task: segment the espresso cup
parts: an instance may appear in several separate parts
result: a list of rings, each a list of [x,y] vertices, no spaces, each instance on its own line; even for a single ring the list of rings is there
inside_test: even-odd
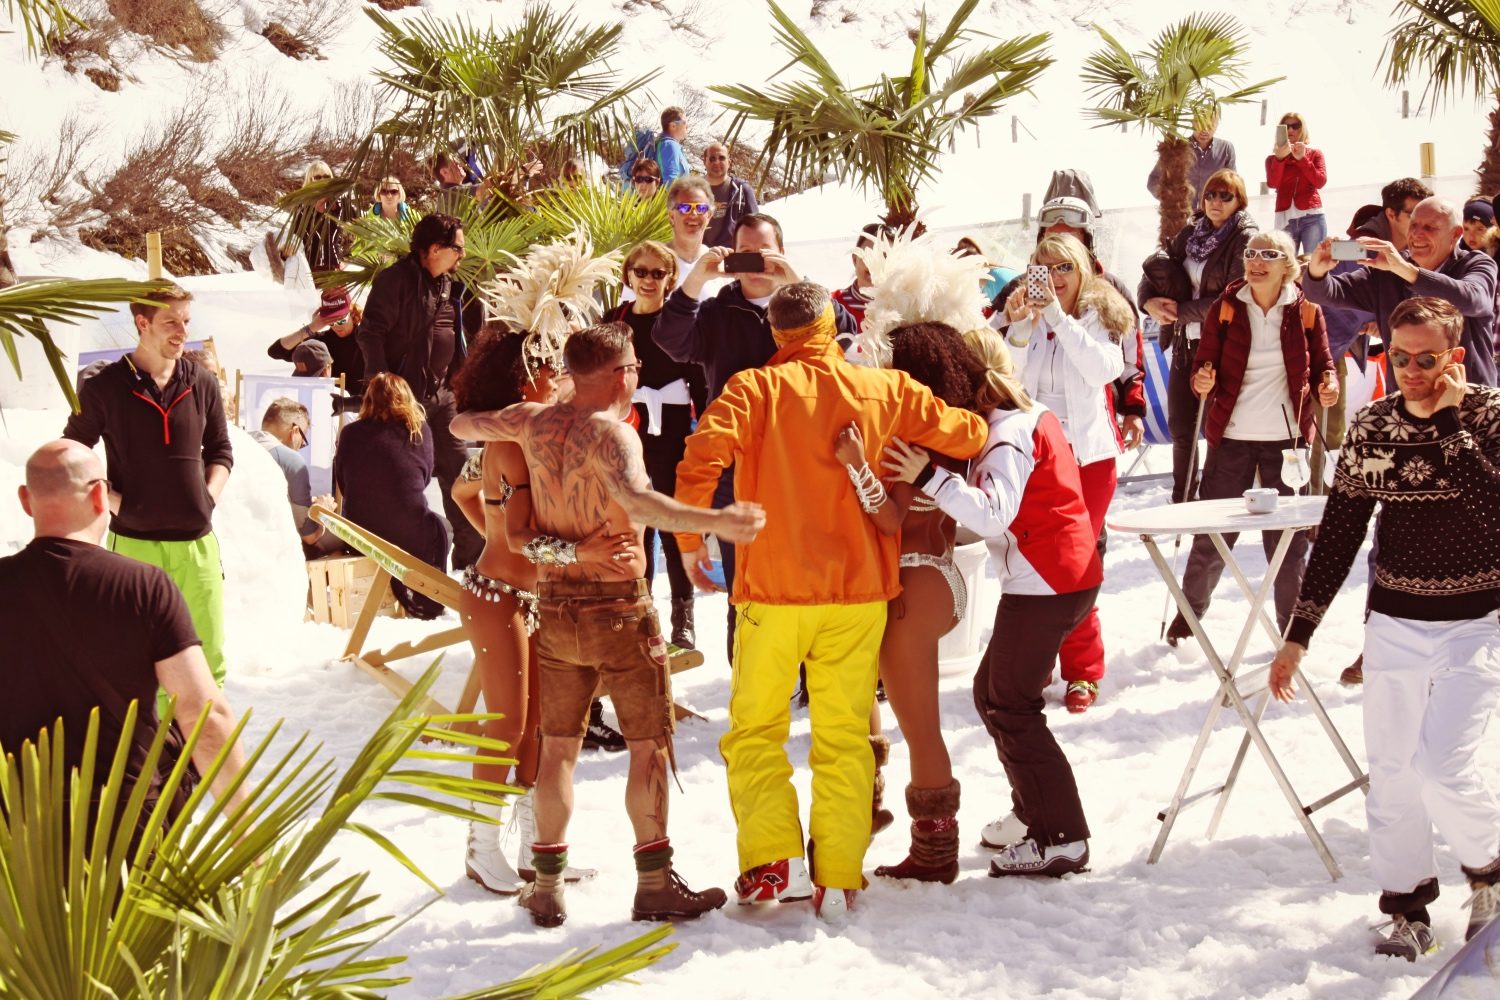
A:
[[[1276,508],[1279,498],[1279,494],[1277,490],[1270,488],[1253,488],[1243,492],[1247,511],[1253,514],[1261,514],[1273,512]]]

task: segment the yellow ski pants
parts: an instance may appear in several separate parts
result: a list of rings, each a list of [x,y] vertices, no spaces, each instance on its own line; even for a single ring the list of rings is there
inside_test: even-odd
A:
[[[858,889],[863,887],[862,864],[870,839],[874,760],[869,743],[869,718],[877,684],[879,651],[887,614],[886,601],[859,604],[798,606],[746,603],[738,607],[730,709],[730,730],[720,741],[736,825],[740,871],[781,859],[803,857],[804,847],[797,794],[791,782],[792,768],[785,749],[790,727],[790,700],[796,685],[799,664],[805,663],[811,727],[812,798],[809,829],[815,844],[814,873],[817,884],[830,888]]]

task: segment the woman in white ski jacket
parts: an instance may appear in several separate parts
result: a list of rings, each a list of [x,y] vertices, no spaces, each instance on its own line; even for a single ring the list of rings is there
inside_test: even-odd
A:
[[[1104,519],[1116,487],[1116,459],[1123,447],[1108,388],[1124,369],[1121,339],[1134,330],[1134,319],[1128,302],[1096,273],[1088,249],[1072,234],[1051,234],[1039,241],[1030,263],[1048,267],[1050,280],[1040,285],[1041,300],[1028,297],[1028,282],[1017,287],[991,322],[1005,329],[1019,378],[1029,395],[1052,411],[1060,421],[1078,463],[1085,501],[1102,556]],[[1084,712],[1098,697],[1098,683],[1104,673],[1104,650],[1096,608],[1064,642],[1059,655],[1062,676],[1067,685],[1065,702],[1070,712]]]

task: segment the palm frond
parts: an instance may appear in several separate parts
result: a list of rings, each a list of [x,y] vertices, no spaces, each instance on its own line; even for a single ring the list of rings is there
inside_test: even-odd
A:
[[[0,288],[0,345],[19,378],[23,377],[17,344],[19,337],[31,337],[40,343],[52,371],[70,404],[76,411],[78,403],[71,376],[66,369],[64,357],[47,328],[48,323],[72,325],[111,311],[121,303],[150,302],[147,295],[164,287],[162,283],[106,279],[77,280],[67,279],[38,279]]]
[[[1394,86],[1421,81],[1423,98],[1432,97],[1434,114],[1438,104],[1468,94],[1477,99],[1487,98],[1500,88],[1500,0],[1400,0],[1393,13],[1406,18],[1390,30],[1380,58],[1387,85]]]
[[[27,53],[37,56],[47,48],[49,35],[60,38],[75,26],[83,26],[83,21],[70,11],[62,0],[4,0],[4,9],[8,17],[14,21],[19,21],[25,33]]]

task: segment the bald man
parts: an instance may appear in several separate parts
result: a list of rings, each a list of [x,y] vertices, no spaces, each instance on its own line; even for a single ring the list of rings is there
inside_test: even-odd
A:
[[[110,484],[94,451],[66,438],[45,444],[28,458],[25,484],[19,490],[20,504],[34,522],[34,538],[22,551],[0,560],[0,635],[5,636],[4,699],[0,706],[0,748],[13,753],[61,716],[65,730],[65,760],[72,767],[81,759],[90,711],[100,709],[101,781],[124,726],[127,707],[133,699],[139,707],[126,774],[139,777],[158,724],[155,706],[158,685],[177,700],[176,717],[185,733],[207,712],[207,719],[191,759],[203,773],[230,738],[236,725],[234,713],[213,679],[180,590],[160,568],[107,551],[99,546],[109,518]],[[219,797],[245,765],[237,743],[211,789]],[[174,797],[174,814],[187,798],[185,789]]]

